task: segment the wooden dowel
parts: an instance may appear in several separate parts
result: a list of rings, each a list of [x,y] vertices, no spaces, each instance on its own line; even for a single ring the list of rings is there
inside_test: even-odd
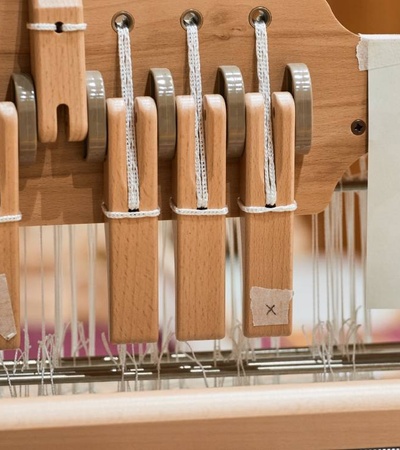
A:
[[[19,257],[19,223],[14,221],[9,223],[0,223],[0,296],[1,312],[0,323],[1,331],[6,330],[12,331],[14,324],[16,335],[9,341],[0,335],[0,350],[19,348],[20,342],[20,276]],[[18,154],[18,120],[16,108],[13,103],[3,102],[0,106],[0,181],[1,201],[0,216],[6,216],[19,214],[19,177]],[[12,307],[11,312],[10,303]]]
[[[175,215],[176,223],[176,335],[179,340],[203,340],[224,338],[225,332],[225,216],[189,216]],[[218,209],[226,207],[226,113],[223,97],[215,95],[211,95],[204,98],[207,173],[209,194],[209,208]],[[188,96],[177,97],[178,139],[174,166],[174,181],[175,193],[174,200],[178,208],[196,209],[195,154],[194,150],[195,142],[194,127],[195,121],[194,110],[195,106],[192,98]]]
[[[277,212],[264,214],[241,213],[242,220],[244,267],[244,314],[243,323],[244,333],[246,337],[286,336],[291,334],[292,326],[293,230],[294,212]],[[246,94],[247,145],[242,161],[241,200],[247,206],[265,206],[264,175],[264,109],[263,100],[260,94]],[[273,95],[272,104],[274,119],[273,123],[277,188],[278,195],[277,206],[292,205],[294,200],[295,114],[293,97],[288,93],[278,93]]]
[[[147,217],[134,219],[107,219],[110,315],[110,338],[113,343],[132,343],[155,342],[158,338],[158,217]],[[136,98],[135,105],[137,122],[136,128],[140,186],[140,211],[156,210],[158,201],[157,182],[157,115],[154,101],[148,97]],[[128,212],[125,127],[126,109],[122,99],[107,100],[109,137],[108,153],[106,172],[107,185],[106,205],[110,212]]]

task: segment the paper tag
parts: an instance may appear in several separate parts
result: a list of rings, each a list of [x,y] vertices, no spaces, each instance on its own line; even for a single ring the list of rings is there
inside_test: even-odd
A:
[[[0,278],[0,334],[4,339],[8,341],[15,337],[17,333],[10,295],[7,282],[6,275],[1,273]]]
[[[293,291],[289,290],[266,289],[259,287],[253,287],[250,292],[252,317],[254,326],[283,325],[289,325],[289,310],[293,296]]]
[[[368,58],[369,76],[369,143],[368,166],[368,202],[366,287],[367,307],[379,309],[394,309],[400,307],[400,241],[399,237],[400,221],[400,58],[397,58],[397,65],[379,67],[383,61],[394,63],[396,59],[395,54],[400,47],[400,37],[393,43],[394,36],[392,40],[378,39],[369,46]]]

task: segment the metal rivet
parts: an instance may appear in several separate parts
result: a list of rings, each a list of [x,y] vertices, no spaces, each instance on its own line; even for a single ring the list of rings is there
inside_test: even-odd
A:
[[[202,14],[198,11],[193,9],[191,9],[186,11],[181,15],[180,22],[182,27],[186,30],[187,26],[191,24],[195,24],[199,30],[203,24],[203,18]]]
[[[362,120],[360,119],[358,119],[354,121],[351,126],[352,133],[355,135],[362,135],[366,132],[367,128],[367,127],[366,123]]]
[[[111,21],[112,28],[113,28],[115,32],[117,32],[119,28],[123,28],[125,27],[129,28],[129,32],[130,30],[131,32],[134,27],[135,21],[132,15],[129,12],[123,11],[122,11],[115,13]]]
[[[267,27],[271,24],[272,20],[272,15],[270,11],[266,8],[261,6],[255,8],[250,12],[249,17],[249,21],[250,25],[254,27],[255,22],[259,22],[261,21],[265,22]]]

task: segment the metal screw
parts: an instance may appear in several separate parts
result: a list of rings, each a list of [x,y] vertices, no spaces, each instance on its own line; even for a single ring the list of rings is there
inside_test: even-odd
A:
[[[354,121],[351,126],[352,133],[355,135],[362,135],[366,132],[367,128],[367,127],[366,123],[362,120],[360,119],[358,119]]]

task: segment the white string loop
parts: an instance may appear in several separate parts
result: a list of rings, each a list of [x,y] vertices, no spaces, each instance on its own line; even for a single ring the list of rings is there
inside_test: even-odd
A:
[[[56,24],[48,23],[29,23],[27,24],[27,28],[28,30],[39,31],[57,31],[58,28]],[[86,23],[80,23],[78,24],[61,24],[61,28],[60,26],[62,32],[69,32],[84,31],[88,28]]]
[[[259,92],[263,95],[265,111],[264,112],[264,134],[265,138],[264,157],[264,164],[266,204],[272,206],[276,204],[277,194],[274,153],[272,130],[271,95],[269,68],[268,37],[266,24],[262,21],[255,21],[257,65],[257,71],[259,83]]]
[[[293,212],[297,210],[297,203],[295,202],[291,204],[287,205],[277,206],[271,208],[267,207],[249,206],[245,206],[241,200],[240,197],[237,202],[240,209],[242,211],[249,214],[255,214],[276,213]]]
[[[8,215],[0,216],[0,223],[5,223],[20,222],[22,219],[22,215],[20,212],[19,214],[13,215]]]
[[[160,207],[154,210],[144,211],[122,212],[112,212],[108,211],[104,203],[102,205],[102,210],[106,218],[111,219],[117,220],[122,219],[131,219],[148,218],[152,218],[160,216]]]
[[[203,112],[203,104],[202,83],[198,33],[198,28],[194,23],[187,25],[187,36],[188,54],[189,68],[190,92],[195,102],[196,107],[195,112],[195,161],[196,183],[197,208],[207,208],[208,204],[208,197],[207,174],[204,135]]]
[[[229,212],[228,207],[221,208],[215,209],[197,209],[183,208],[179,208],[174,204],[172,199],[170,199],[170,205],[171,209],[175,214],[185,216],[226,216]]]
[[[126,157],[127,167],[128,189],[128,209],[132,211],[139,210],[140,203],[139,192],[139,178],[136,145],[136,139],[134,117],[134,99],[133,78],[131,53],[130,32],[128,27],[117,27],[119,55],[120,73],[122,96],[126,106]]]

